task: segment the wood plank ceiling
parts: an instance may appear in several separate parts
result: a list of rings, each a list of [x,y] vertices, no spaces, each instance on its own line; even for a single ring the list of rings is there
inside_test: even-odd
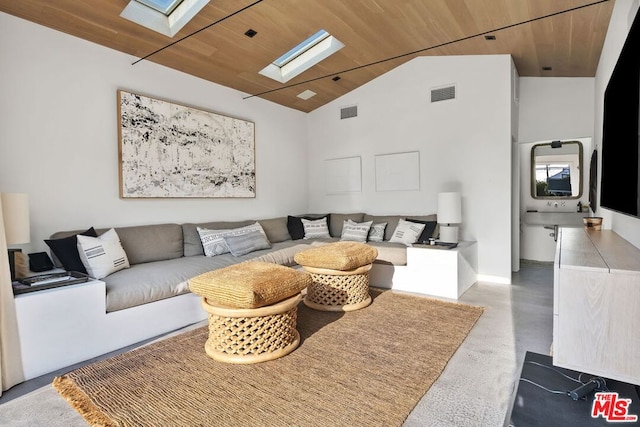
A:
[[[613,7],[614,0],[348,0],[211,0],[198,15],[172,39],[119,17],[129,0],[0,0],[0,11],[133,55],[132,63],[158,50],[163,49],[145,59],[201,78],[305,112],[311,111],[362,85],[388,71],[420,55],[460,55],[511,54],[521,76],[594,77]],[[319,29],[325,29],[347,46],[284,85],[257,73],[265,66]],[[318,94],[307,101],[296,96],[308,88]],[[250,28],[258,32],[252,39],[243,34]],[[485,35],[494,35],[496,40],[486,40]]]

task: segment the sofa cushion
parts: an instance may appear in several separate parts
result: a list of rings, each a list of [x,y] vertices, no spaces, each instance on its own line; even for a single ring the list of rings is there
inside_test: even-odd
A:
[[[52,235],[52,239],[48,239],[44,240],[52,251],[55,264],[58,267],[62,266],[67,271],[75,271],[83,273],[87,273],[86,269],[80,257],[77,245],[77,235],[80,234],[86,236],[97,237],[97,231],[92,227],[83,232],[59,232]]]
[[[333,237],[341,237],[344,221],[350,220],[359,223],[363,222],[364,213],[343,214],[341,213],[331,213],[330,217],[329,226],[330,235]]]
[[[189,256],[204,255],[204,252],[200,236],[197,230],[197,227],[220,230],[221,229],[231,229],[249,225],[255,222],[255,220],[245,220],[241,221],[223,221],[200,223],[189,223],[181,224],[184,242],[184,256]]]
[[[257,261],[268,262],[281,265],[288,266],[294,266],[297,264],[294,258],[297,253],[310,248],[311,246],[308,244],[297,244],[297,245],[276,250],[267,252],[267,253],[257,256],[250,260]]]
[[[398,266],[402,266],[407,265],[407,246],[401,243],[394,243],[386,241],[384,242],[370,242],[366,244],[376,248],[378,252],[378,255],[375,261],[376,264],[384,264]]]
[[[268,219],[258,221],[261,225],[268,239],[271,243],[275,243],[284,241],[288,240],[292,240],[287,227],[287,217],[280,217],[276,218]]]
[[[97,237],[93,237],[81,235],[77,235],[77,245],[79,254],[88,274],[95,279],[101,279],[117,271],[130,267],[127,255],[122,247],[117,233],[113,228]]]
[[[111,312],[136,306],[190,292],[187,281],[191,278],[206,272],[241,262],[296,245],[292,240],[278,243],[274,243],[272,249],[258,251],[239,257],[235,257],[229,253],[215,257],[193,256],[133,265],[129,268],[114,273],[102,279],[106,284],[106,311]]]
[[[183,238],[182,227],[178,224],[156,224],[154,225],[146,225],[126,227],[116,227],[115,229],[119,237],[123,248],[127,255],[130,264],[136,264],[178,258],[183,256]]]

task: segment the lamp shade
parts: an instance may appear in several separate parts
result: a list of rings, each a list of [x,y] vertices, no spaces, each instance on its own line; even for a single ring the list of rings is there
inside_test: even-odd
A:
[[[437,216],[437,220],[439,224],[454,224],[461,223],[462,219],[461,204],[461,194],[457,192],[438,193]]]
[[[0,193],[1,206],[7,245],[30,243],[30,227],[29,204],[28,195],[23,193]]]

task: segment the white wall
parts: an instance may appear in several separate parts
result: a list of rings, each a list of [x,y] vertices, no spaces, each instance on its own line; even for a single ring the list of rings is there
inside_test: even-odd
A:
[[[305,114],[258,98],[243,100],[240,92],[193,77],[147,61],[131,66],[137,58],[112,50],[0,13],[0,191],[29,193],[31,206],[32,243],[25,250],[46,250],[43,240],[55,231],[72,229],[157,223],[265,218],[306,211],[307,206],[307,154]],[[116,91],[120,88],[255,122],[256,133],[257,198],[253,199],[193,199],[123,200],[119,198]]]
[[[597,110],[595,116],[595,136],[594,141],[599,153],[598,166],[598,177],[601,176],[602,133],[604,94],[608,83],[634,18],[639,8],[639,0],[616,0],[613,12],[595,79],[595,89]],[[636,246],[640,248],[640,219],[617,213],[599,207],[596,215],[603,217],[603,227],[613,230]],[[598,195],[600,191],[600,185],[598,185]]]
[[[463,196],[463,220],[460,237],[465,240],[477,240],[479,249],[479,274],[482,279],[510,282],[511,270],[511,58],[507,55],[467,57],[420,57],[403,65],[309,114],[309,211],[326,212],[336,211],[381,214],[427,214],[436,212],[437,193],[445,191],[460,191]],[[375,184],[375,155],[420,151],[420,191],[377,192]],[[362,156],[362,191],[337,195],[325,194],[324,160],[351,156]],[[430,103],[430,88],[456,84],[456,99],[434,103]],[[359,117],[340,120],[340,108],[357,104]]]

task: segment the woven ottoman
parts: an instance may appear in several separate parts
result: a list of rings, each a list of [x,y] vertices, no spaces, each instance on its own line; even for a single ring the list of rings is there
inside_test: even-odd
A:
[[[368,273],[377,255],[377,249],[364,243],[352,242],[337,242],[320,246],[300,252],[294,256],[295,261],[302,266],[311,275],[313,282],[308,288],[304,303],[311,308],[324,311],[354,311],[368,306],[371,302]]]
[[[208,313],[209,333],[205,346],[206,353],[215,360],[222,362],[241,364],[257,363],[276,359],[291,353],[299,344],[299,334],[296,329],[297,315],[297,307],[301,298],[301,291],[312,283],[309,274],[276,264],[261,262],[244,262],[202,274],[189,280],[189,287],[192,292],[202,297],[202,305]]]

